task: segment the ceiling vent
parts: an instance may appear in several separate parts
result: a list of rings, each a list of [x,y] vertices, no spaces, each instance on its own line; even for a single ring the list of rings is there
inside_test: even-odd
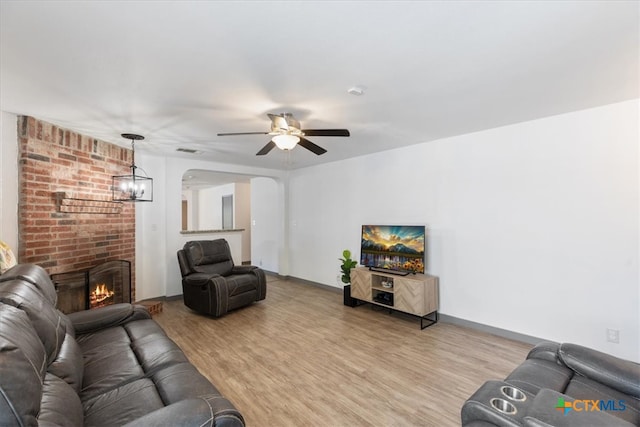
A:
[[[181,152],[187,153],[194,154],[198,153],[198,150],[185,148],[177,148],[176,151]]]

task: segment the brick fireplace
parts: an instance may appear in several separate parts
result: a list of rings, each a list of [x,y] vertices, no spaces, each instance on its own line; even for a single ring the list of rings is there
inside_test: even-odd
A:
[[[111,202],[111,176],[130,174],[131,150],[62,128],[31,117],[21,116],[18,120],[19,154],[19,235],[18,262],[39,264],[51,274],[56,274],[87,270],[109,261],[124,260],[131,262],[131,299],[135,302],[135,209],[134,204]]]

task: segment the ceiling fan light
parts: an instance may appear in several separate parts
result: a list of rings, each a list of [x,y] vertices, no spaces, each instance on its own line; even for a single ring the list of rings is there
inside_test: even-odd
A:
[[[300,140],[300,138],[294,135],[285,134],[281,135],[277,135],[272,138],[273,142],[275,143],[277,147],[283,150],[289,150],[293,149]]]

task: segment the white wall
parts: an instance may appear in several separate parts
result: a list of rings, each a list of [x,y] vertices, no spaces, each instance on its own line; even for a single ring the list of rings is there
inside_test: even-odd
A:
[[[167,219],[167,213],[165,207],[167,198],[164,189],[168,185],[164,172],[166,165],[166,159],[159,157],[143,156],[136,152],[136,163],[144,168],[149,177],[153,178],[154,189],[153,194],[153,202],[136,203],[136,300],[138,301],[166,295],[166,272],[164,266],[169,261],[162,256],[167,250],[167,243],[165,231],[165,226]],[[181,227],[181,195],[177,203],[180,214],[177,228],[178,232]]]
[[[11,247],[15,255],[18,256],[18,153],[17,116],[3,111],[0,114],[0,241],[3,241]]]
[[[283,236],[284,223],[283,218],[284,204],[278,203],[280,190],[277,180],[267,178],[252,178],[251,183],[251,262],[267,271],[287,274],[281,266],[281,259],[286,258]]]
[[[639,235],[638,100],[635,100],[446,139],[291,172],[289,186],[290,275],[335,286],[340,252],[346,247],[359,256],[360,226],[365,223],[426,224],[430,231],[427,250],[427,271],[440,277],[440,311],[445,314],[528,335],[554,340],[575,342],[634,360],[640,360]],[[620,344],[606,343],[606,328],[620,329]]]

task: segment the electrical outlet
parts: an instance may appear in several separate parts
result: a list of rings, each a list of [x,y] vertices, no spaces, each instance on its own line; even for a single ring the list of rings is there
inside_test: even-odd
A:
[[[608,328],[607,331],[607,341],[609,342],[618,344],[620,339],[619,334],[620,330]]]

